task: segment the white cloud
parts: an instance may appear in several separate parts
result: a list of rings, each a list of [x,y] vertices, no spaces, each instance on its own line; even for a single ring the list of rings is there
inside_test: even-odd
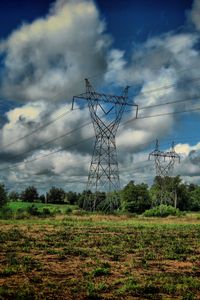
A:
[[[80,93],[83,85],[79,83],[86,77],[105,71],[106,67],[105,51],[110,43],[110,38],[103,33],[104,29],[104,24],[100,19],[98,11],[93,1],[85,0],[78,0],[74,1],[57,1],[55,5],[51,8],[51,13],[44,18],[39,19],[30,24],[24,24],[10,35],[7,40],[3,41],[0,45],[4,49],[5,57],[5,67],[2,86],[4,94],[11,99],[23,101],[33,101],[44,100],[48,102],[57,101],[71,101],[72,95]]]

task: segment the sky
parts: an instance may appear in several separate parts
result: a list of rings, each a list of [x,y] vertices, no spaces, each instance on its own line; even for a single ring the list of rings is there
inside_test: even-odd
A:
[[[184,182],[200,184],[200,138],[199,134],[200,90],[200,0],[163,1],[143,0],[103,1],[82,0],[32,1],[18,0],[9,2],[2,0],[0,4],[0,108],[1,112],[0,131],[0,177],[9,190],[22,190],[29,185],[35,185],[41,193],[46,191],[53,185],[69,190],[81,191],[85,189],[94,143],[94,133],[87,106],[80,101],[75,102],[75,109],[71,112],[71,102],[74,95],[79,95],[85,91],[84,78],[89,78],[94,90],[116,94],[122,93],[125,86],[129,85],[129,100],[139,105],[138,120],[134,120],[136,111],[128,107],[124,114],[116,137],[121,185],[126,185],[130,180],[151,184],[155,174],[154,161],[148,161],[148,154],[155,148],[155,140],[159,139],[161,151],[169,151],[172,141],[176,142],[175,151],[181,155],[181,162],[175,164],[174,175],[180,174]]]

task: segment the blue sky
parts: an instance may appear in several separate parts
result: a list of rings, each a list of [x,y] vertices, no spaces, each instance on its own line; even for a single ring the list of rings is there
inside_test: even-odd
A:
[[[199,150],[199,111],[180,114],[175,113],[182,110],[199,109],[198,101],[199,89],[198,82],[199,68],[200,4],[200,0],[164,1],[137,0],[111,1],[98,0],[94,1],[81,0],[71,1],[60,0],[54,1],[45,0],[28,2],[24,0],[9,2],[2,0],[0,4],[0,52],[1,62],[0,66],[1,130],[0,158],[2,162],[1,179],[7,180],[9,187],[22,188],[26,185],[32,183],[44,190],[53,183],[63,186],[67,181],[69,190],[75,183],[87,180],[87,173],[92,151],[92,142],[81,146],[75,146],[76,139],[83,139],[93,132],[92,126],[65,138],[50,142],[54,138],[58,138],[67,130],[75,129],[90,118],[86,107],[83,112],[77,109],[72,118],[70,114],[35,134],[31,132],[49,122],[70,108],[72,96],[84,91],[84,78],[89,76],[95,88],[119,94],[123,86],[130,85],[130,99],[143,107],[153,105],[153,108],[139,111],[139,117],[170,113],[169,115],[138,120],[137,124],[122,125],[117,139],[120,167],[125,170],[132,164],[132,171],[122,177],[122,183],[126,184],[133,176],[145,181],[143,168],[137,172],[135,162],[145,163],[148,152],[152,150],[156,137],[160,140],[162,149],[168,149],[173,139],[178,145],[176,149],[181,153],[183,160],[177,171],[185,181],[194,181],[200,184],[200,166],[194,165],[190,153]],[[157,107],[158,104],[193,98],[197,100]],[[60,154],[49,156],[53,159],[36,159],[49,154],[58,149]],[[124,121],[134,116],[134,111],[124,114]],[[37,161],[26,165],[24,162],[33,159]],[[150,178],[151,170],[147,167],[146,172]],[[64,150],[73,143],[72,150]],[[134,86],[139,87],[134,94]]]

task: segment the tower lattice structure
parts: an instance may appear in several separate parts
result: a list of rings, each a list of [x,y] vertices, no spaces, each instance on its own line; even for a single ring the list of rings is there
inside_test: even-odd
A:
[[[155,165],[156,171],[156,176],[163,177],[172,176],[174,168],[174,165],[176,161],[180,162],[180,155],[175,152],[174,143],[175,142],[172,142],[172,146],[170,151],[166,151],[166,152],[159,150],[159,143],[157,139],[156,141],[156,145],[155,150],[150,153],[149,156],[149,160],[152,158],[154,158]]]
[[[162,204],[163,202],[167,203],[168,202],[168,198],[170,198],[169,193],[167,186],[167,181],[173,174],[174,166],[176,161],[180,162],[180,158],[179,154],[176,153],[174,146],[174,142],[172,142],[172,146],[170,150],[165,152],[159,150],[159,143],[157,139],[156,141],[156,145],[155,150],[150,153],[149,156],[149,161],[152,157],[154,159],[156,171],[157,181],[159,188],[158,195],[157,193],[158,199],[157,198],[158,203],[156,204]],[[176,188],[174,187],[170,187],[172,188],[172,192],[176,199]]]
[[[95,141],[92,158],[89,171],[87,186],[87,190],[91,190],[93,192],[106,192],[117,191],[120,187],[120,183],[118,165],[117,152],[115,138],[122,116],[127,105],[136,106],[136,118],[137,116],[138,107],[136,104],[128,102],[128,85],[123,91],[122,95],[113,95],[96,92],[93,88],[88,79],[85,79],[86,87],[86,92],[77,96],[73,96],[72,110],[75,99],[82,99],[87,101],[95,133]]]

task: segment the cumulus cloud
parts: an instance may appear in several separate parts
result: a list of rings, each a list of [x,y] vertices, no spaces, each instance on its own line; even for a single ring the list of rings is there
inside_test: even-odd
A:
[[[29,103],[21,107],[16,108],[7,112],[7,121],[1,131],[0,158],[5,159],[5,155],[12,160],[22,160],[31,154],[34,150],[43,149],[53,149],[58,147],[62,150],[70,146],[72,151],[74,150],[79,151],[84,154],[90,151],[91,142],[89,141],[84,145],[79,145],[78,141],[87,139],[93,135],[92,124],[89,124],[88,120],[89,114],[87,109],[76,109],[72,111],[70,109],[70,105],[66,106],[62,105],[56,109],[48,112],[44,102],[35,102],[33,103]],[[37,129],[41,127],[41,131]],[[49,126],[45,126],[46,123]]]
[[[95,75],[106,70],[105,53],[110,43],[110,38],[104,34],[104,24],[101,20],[97,9],[93,1],[87,0],[79,0],[71,1],[57,1],[52,7],[48,15],[44,18],[38,19],[31,24],[24,24],[10,35],[7,40],[0,43],[0,48],[5,55],[4,66],[4,70],[2,78],[2,93],[11,99],[23,101],[36,101],[41,100],[49,102],[66,100],[64,101],[71,101],[72,94],[79,93],[83,87],[80,83],[85,77]]]

